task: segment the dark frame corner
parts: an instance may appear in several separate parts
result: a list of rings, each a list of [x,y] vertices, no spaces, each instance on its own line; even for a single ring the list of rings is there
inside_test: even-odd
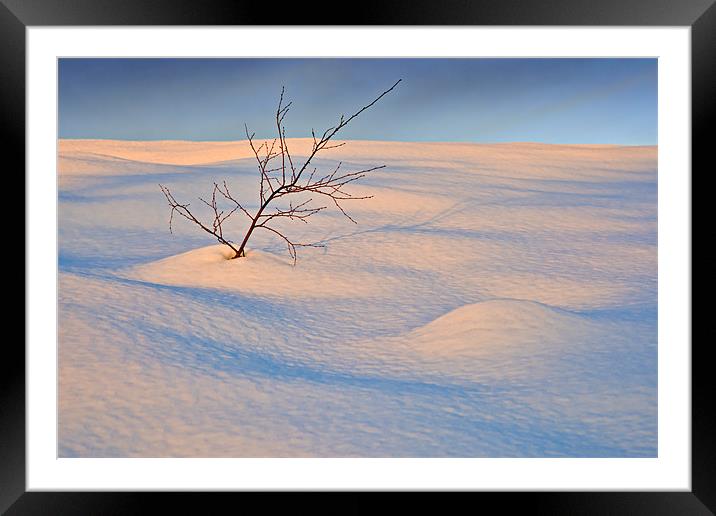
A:
[[[601,0],[556,0],[549,2],[530,0],[482,0],[466,1],[394,0],[385,3],[369,0],[356,5],[350,19],[350,25],[590,25],[690,26],[692,30],[692,169],[701,169],[704,174],[713,168],[708,156],[712,145],[707,133],[715,125],[716,83],[716,5],[713,0]],[[267,20],[263,4],[212,0],[202,3],[179,0],[73,0],[0,0],[0,40],[3,50],[0,59],[0,111],[3,148],[15,166],[6,168],[9,172],[25,168],[25,31],[28,26],[57,25],[314,25],[341,25],[337,17],[316,18],[302,5],[294,4]],[[509,508],[526,507],[538,513],[560,514],[716,514],[716,452],[714,441],[716,413],[710,395],[715,389],[710,363],[706,358],[709,341],[692,342],[692,492],[610,493],[568,493],[482,494]],[[0,373],[0,512],[11,514],[64,514],[103,513],[120,514],[140,512],[150,502],[171,503],[182,512],[207,512],[207,505],[231,495],[194,497],[188,494],[150,493],[25,493],[25,353],[19,342],[8,338]],[[361,506],[353,495],[349,504],[342,506],[357,512]],[[333,13],[335,8],[323,9],[316,5],[318,12]]]

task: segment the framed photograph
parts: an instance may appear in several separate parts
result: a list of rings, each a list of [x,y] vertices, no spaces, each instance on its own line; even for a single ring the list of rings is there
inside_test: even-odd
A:
[[[671,6],[626,2],[586,5],[421,4],[357,13],[350,26],[310,20],[286,10],[269,26],[232,6],[95,2],[73,4],[4,1],[0,11],[7,56],[3,57],[3,109],[8,119],[8,150],[26,171],[26,341],[4,377],[2,508],[12,514],[34,513],[47,504],[95,512],[111,505],[141,507],[150,491],[531,491],[527,503],[545,513],[709,513],[714,510],[711,381],[691,331],[691,171],[705,156],[705,127],[713,117],[715,8],[707,1]]]

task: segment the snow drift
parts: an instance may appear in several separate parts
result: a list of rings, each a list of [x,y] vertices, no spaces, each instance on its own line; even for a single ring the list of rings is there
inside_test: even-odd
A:
[[[141,142],[62,140],[59,145],[59,456],[64,457],[219,457],[223,456],[500,457],[654,457],[657,452],[657,226],[656,147],[581,145],[354,142],[326,154],[319,167],[387,164],[386,168],[366,177],[356,193],[375,197],[346,206],[357,225],[326,209],[309,225],[285,227],[297,240],[323,243],[324,249],[300,249],[295,268],[282,242],[266,232],[253,234],[247,258],[227,260],[227,250],[180,220],[172,236],[167,230],[168,209],[156,183],[169,183],[177,196],[192,203],[216,181],[226,179],[251,209],[256,202],[257,175],[247,142]],[[288,140],[296,157],[308,148],[309,139]],[[226,234],[243,235],[239,218]]]

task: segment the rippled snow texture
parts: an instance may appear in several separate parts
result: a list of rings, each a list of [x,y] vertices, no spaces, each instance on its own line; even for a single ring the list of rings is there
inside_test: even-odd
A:
[[[657,452],[657,151],[655,147],[350,142],[316,162],[326,169],[342,159],[344,168],[386,164],[351,190],[374,198],[345,205],[357,226],[335,211],[320,212],[309,225],[284,226],[298,240],[320,240],[326,248],[302,248],[294,268],[282,242],[267,232],[254,234],[247,258],[227,261],[225,250],[184,220],[175,221],[174,236],[167,229],[169,210],[156,183],[168,184],[177,198],[200,210],[196,196],[208,194],[213,180],[226,180],[255,209],[258,177],[246,142],[125,142],[66,140],[59,142],[59,454],[63,457],[354,457],[654,457]],[[246,222],[236,215],[227,231],[239,238]],[[308,140],[288,141],[297,156],[308,149]]]

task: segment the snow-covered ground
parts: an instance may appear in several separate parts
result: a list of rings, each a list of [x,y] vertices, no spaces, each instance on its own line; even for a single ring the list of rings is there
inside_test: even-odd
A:
[[[251,208],[256,206],[258,175],[247,142],[135,142],[62,140],[59,158],[59,452],[62,457],[284,457],[295,456],[448,457],[639,457],[657,454],[657,148],[578,145],[355,142],[328,152],[317,163],[327,168],[342,159],[345,168],[386,164],[350,190],[375,197],[345,205],[357,226],[333,209],[314,215],[312,223],[283,226],[297,241],[321,241],[326,248],[300,248],[295,268],[281,241],[268,232],[254,234],[246,259],[226,261],[223,247],[183,219],[175,220],[174,236],[167,229],[169,209],[157,183],[168,185],[177,198],[200,210],[197,196],[209,195],[213,180],[225,180]],[[244,221],[236,215],[226,231],[240,239]],[[295,156],[307,152],[308,140],[288,140]]]

